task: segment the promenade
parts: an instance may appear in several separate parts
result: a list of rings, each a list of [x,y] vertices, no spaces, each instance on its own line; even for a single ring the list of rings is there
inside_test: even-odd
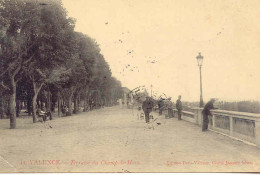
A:
[[[102,109],[79,114],[68,117],[53,118],[54,120],[41,123],[32,124],[32,119],[17,119],[17,129],[9,130],[9,120],[0,120],[0,172],[205,172],[238,172],[249,171],[251,172],[260,171],[260,149],[229,138],[211,131],[207,132],[201,132],[201,128],[194,124],[184,121],[179,121],[175,118],[168,119],[153,112],[154,119],[148,126],[144,120],[137,119],[138,111],[130,109],[123,109],[119,107],[108,107]]]

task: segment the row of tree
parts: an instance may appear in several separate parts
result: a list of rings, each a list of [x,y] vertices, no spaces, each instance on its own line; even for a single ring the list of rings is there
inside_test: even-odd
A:
[[[37,0],[1,0],[0,3],[0,89],[0,114],[2,119],[5,116],[10,118],[10,128],[16,128],[16,117],[19,113],[20,107],[22,102],[26,104],[29,113],[32,113],[33,123],[37,122],[36,111],[42,104],[47,104],[47,111],[53,111],[57,105],[60,112],[60,105],[66,105],[68,108],[67,116],[72,114],[72,100],[74,103],[74,114],[78,111],[78,103],[83,100],[84,102],[84,108],[91,103],[102,105],[108,105],[114,103],[121,95],[121,83],[112,76],[109,66],[100,52],[98,44],[91,38],[74,30],[75,20],[68,17],[66,11],[59,0],[45,0],[43,4]]]

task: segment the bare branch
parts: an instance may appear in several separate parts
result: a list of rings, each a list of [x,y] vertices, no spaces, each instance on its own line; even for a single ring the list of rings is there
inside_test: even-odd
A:
[[[15,80],[16,83],[22,79],[22,77],[20,77]]]
[[[40,87],[36,90],[37,94],[38,94],[44,84],[44,83],[43,81],[40,85]]]
[[[22,58],[24,55],[25,54],[29,51],[28,50],[32,48],[36,43],[31,44],[29,47],[28,47],[21,53],[19,53],[19,58]]]
[[[15,77],[22,67],[22,63],[20,63],[16,69],[14,71],[12,76]]]
[[[11,89],[7,86],[3,84],[5,83],[1,82],[0,84],[4,89],[9,90]]]
[[[9,72],[10,75],[10,69],[17,64],[18,61],[21,61],[17,59],[17,61],[16,59],[13,63],[9,64],[9,66],[1,75],[0,73],[0,77],[1,77],[8,72]]]
[[[25,64],[26,64],[32,60],[35,55],[35,52],[33,55],[28,58],[28,59],[23,62]]]

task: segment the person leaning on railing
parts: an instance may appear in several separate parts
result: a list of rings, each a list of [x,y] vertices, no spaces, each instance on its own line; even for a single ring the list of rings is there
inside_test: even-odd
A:
[[[209,120],[208,116],[211,115],[210,110],[212,109],[216,109],[218,108],[214,108],[213,103],[214,105],[215,100],[213,97],[204,107],[204,109],[202,111],[203,119],[202,130],[203,132],[208,130],[208,126]]]

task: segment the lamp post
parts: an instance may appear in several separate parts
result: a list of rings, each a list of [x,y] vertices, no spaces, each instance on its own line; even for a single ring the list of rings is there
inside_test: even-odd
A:
[[[203,107],[203,103],[202,90],[202,78],[201,69],[203,61],[203,55],[202,57],[200,52],[199,55],[196,57],[198,64],[200,72],[200,107]]]

